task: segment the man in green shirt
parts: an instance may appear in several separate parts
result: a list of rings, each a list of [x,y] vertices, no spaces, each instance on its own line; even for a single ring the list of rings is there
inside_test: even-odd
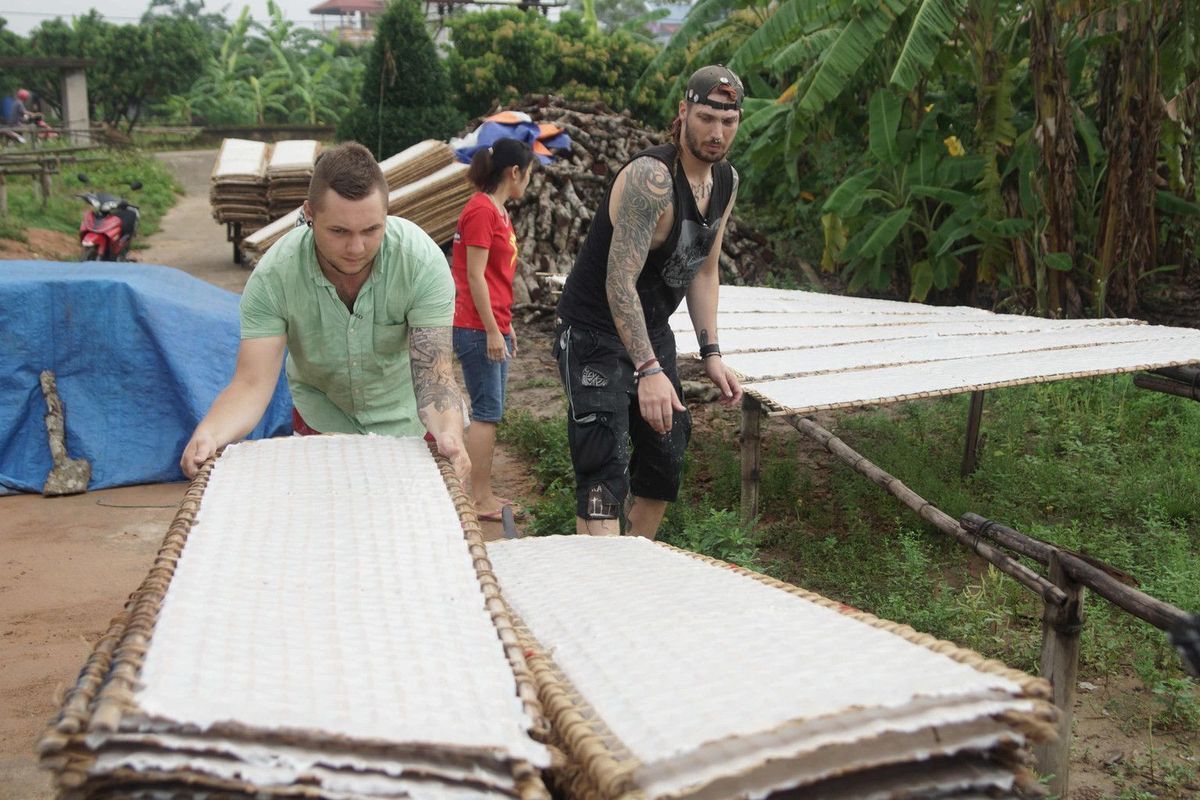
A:
[[[294,404],[293,421],[298,432],[373,433],[399,436],[431,434],[460,477],[469,474],[469,461],[464,447],[461,402],[451,369],[451,328],[455,289],[443,252],[417,225],[387,214],[388,185],[372,154],[359,144],[347,143],[321,154],[316,164],[304,210],[308,224],[283,236],[263,258],[248,281],[240,303],[241,338],[235,374],[196,429],[181,458],[181,468],[190,478],[219,447],[244,437],[258,423],[272,397],[286,349],[286,373]]]

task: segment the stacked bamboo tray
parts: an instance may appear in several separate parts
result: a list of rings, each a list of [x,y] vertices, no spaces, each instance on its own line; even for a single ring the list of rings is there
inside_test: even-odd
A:
[[[810,798],[943,798],[1024,797],[1044,794],[1029,768],[1028,744],[1054,736],[1048,684],[957,647],[749,571],[635,537],[568,536],[491,542],[488,553],[526,646],[552,732],[551,743],[566,754],[549,775],[562,796],[598,800],[615,798],[712,800],[782,796]]]
[[[316,140],[287,140],[274,145],[266,171],[269,218],[274,220],[291,212],[306,199],[309,185],[320,146]]]
[[[469,166],[459,163],[454,163],[443,167],[432,174],[394,190],[389,194],[388,203],[389,214],[407,219],[418,225],[439,245],[450,240],[456,230],[458,217],[475,190],[468,178]]]
[[[271,146],[257,141],[227,138],[222,143],[210,177],[210,203],[214,218],[221,223],[240,223],[243,233],[256,230],[270,221],[267,194],[267,168]]]
[[[454,151],[444,142],[426,139],[379,163],[392,194],[401,188],[430,176],[455,162]],[[297,207],[287,211],[269,224],[245,238],[240,246],[246,266],[254,266],[275,242],[302,221],[301,207]],[[455,213],[455,222],[458,213],[465,204],[465,200]],[[301,204],[306,195],[300,197]],[[412,220],[420,225],[420,221]]]
[[[451,800],[481,796],[547,800],[538,770],[549,762],[549,752],[528,735],[545,725],[521,648],[496,586],[469,502],[444,460],[436,461],[419,438],[324,436],[278,439],[231,446],[193,480],[150,574],[96,648],[39,747],[43,765],[54,771],[60,797],[272,797],[337,798],[403,797]]]

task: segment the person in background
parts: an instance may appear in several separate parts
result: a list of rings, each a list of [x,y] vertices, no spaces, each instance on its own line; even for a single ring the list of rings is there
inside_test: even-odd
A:
[[[503,414],[509,361],[517,352],[516,334],[511,325],[514,280],[517,262],[517,240],[505,202],[521,197],[529,183],[534,155],[529,145],[516,139],[504,138],[474,152],[468,177],[478,189],[460,215],[453,243],[452,270],[456,292],[453,337],[453,347],[462,367],[464,380],[471,403],[470,422],[466,432],[466,447],[471,463],[471,492],[480,520],[499,521],[502,507],[512,503],[509,499],[496,496],[490,483],[496,428]]]
[[[16,126],[25,124],[30,115],[27,106],[31,98],[31,94],[27,89],[21,88],[14,93],[8,106],[4,124],[11,126]]]
[[[632,493],[626,533],[654,539],[668,504],[677,498],[691,426],[677,372],[675,339],[668,320],[686,296],[705,372],[727,406],[739,403],[743,393],[736,376],[723,362],[717,336],[720,255],[723,235],[736,198],[738,175],[725,158],[740,125],[744,88],[737,76],[719,64],[697,70],[689,79],[672,128],[672,142],[637,153],[616,175],[596,213],[559,301],[554,349],[568,402],[568,436],[576,483],[577,533],[617,536],[627,497]]]

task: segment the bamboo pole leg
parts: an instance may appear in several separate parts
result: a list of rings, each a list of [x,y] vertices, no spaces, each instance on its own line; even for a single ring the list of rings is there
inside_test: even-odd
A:
[[[8,216],[8,198],[6,177],[4,173],[0,171],[0,216]]]
[[[979,444],[984,396],[984,391],[976,391],[971,393],[964,457],[961,468],[961,475],[965,477],[973,473],[978,465],[977,450]]]
[[[1057,725],[1058,733],[1057,740],[1038,745],[1035,750],[1040,770],[1044,775],[1051,775],[1049,789],[1052,795],[1066,798],[1069,791],[1070,748],[1081,629],[1083,624],[1084,589],[1082,585],[1070,577],[1056,551],[1050,556],[1049,577],[1068,597],[1068,602],[1060,606],[1046,604],[1043,619],[1043,642],[1041,654],[1041,675],[1051,683],[1053,701],[1060,713]]]
[[[743,524],[750,524],[758,514],[761,459],[761,430],[762,408],[760,401],[748,394],[744,394],[742,404],[741,449],[741,517]]]

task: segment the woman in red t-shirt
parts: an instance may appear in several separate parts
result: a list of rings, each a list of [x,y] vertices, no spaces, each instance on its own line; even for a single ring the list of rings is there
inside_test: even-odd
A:
[[[471,492],[480,520],[499,520],[502,507],[512,502],[495,496],[490,482],[496,427],[503,414],[509,360],[517,353],[516,337],[511,325],[514,280],[517,261],[516,236],[504,202],[521,197],[529,182],[534,155],[526,142],[505,138],[475,152],[468,176],[479,191],[470,198],[459,218],[453,245],[452,271],[456,288],[453,340],[471,402],[471,422],[466,433],[466,447],[472,463]]]

